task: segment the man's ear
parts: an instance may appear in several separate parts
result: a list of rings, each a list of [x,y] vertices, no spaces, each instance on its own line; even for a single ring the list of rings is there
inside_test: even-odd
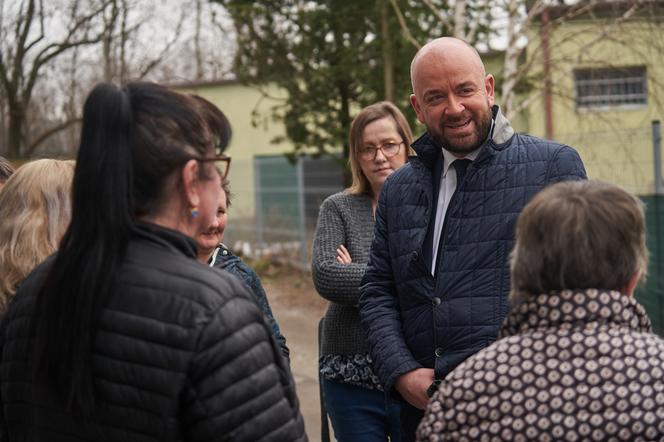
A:
[[[199,163],[193,159],[186,162],[181,171],[181,175],[183,186],[183,191],[188,205],[191,208],[197,207],[200,203],[200,198],[197,185],[199,181],[198,179],[199,171]]]
[[[486,92],[488,99],[489,105],[492,106],[495,104],[495,91],[494,87],[495,85],[495,81],[493,75],[489,74],[485,77],[485,86]]]
[[[422,124],[426,124],[424,120],[422,115],[420,103],[419,103],[415,94],[411,94],[410,97],[410,101],[412,106],[416,113],[417,118]]]

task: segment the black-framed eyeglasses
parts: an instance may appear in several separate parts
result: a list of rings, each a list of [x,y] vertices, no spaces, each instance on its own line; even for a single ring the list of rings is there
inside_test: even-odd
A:
[[[214,162],[220,174],[222,180],[226,178],[230,169],[231,157],[227,155],[223,154],[217,154],[212,157],[201,158],[199,157],[194,157],[195,160],[202,162]]]
[[[386,158],[390,158],[398,154],[401,146],[405,142],[388,141],[388,142],[375,146],[364,146],[359,149],[359,154],[362,159],[371,161],[375,159],[378,151],[380,149]]]

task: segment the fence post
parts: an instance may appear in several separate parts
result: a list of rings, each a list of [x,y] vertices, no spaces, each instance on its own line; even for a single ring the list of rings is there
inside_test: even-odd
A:
[[[664,195],[664,183],[662,183],[662,134],[660,120],[652,120],[652,148],[655,165],[655,195]]]
[[[263,246],[264,240],[264,233],[263,231],[264,227],[263,212],[261,178],[261,171],[259,159],[258,157],[254,156],[253,160],[254,166],[254,177],[255,199],[255,214],[256,238],[255,249],[258,249]]]
[[[661,133],[661,125],[659,120],[652,120],[653,145],[655,192],[654,198],[655,238],[655,255],[653,258],[655,270],[656,286],[657,297],[659,304],[660,324],[662,324],[662,316],[664,312],[663,306],[664,302],[664,284],[662,280],[664,276],[662,273],[664,264],[664,250],[662,250],[662,243],[664,241],[661,223],[661,199],[664,199],[664,185],[662,181]]]
[[[297,160],[297,183],[298,197],[299,213],[298,222],[300,249],[300,267],[304,270],[307,266],[307,252],[306,229],[305,197],[304,166],[304,156],[299,156]]]
[[[655,195],[664,195],[664,184],[662,178],[662,167],[661,144],[661,125],[659,120],[653,120],[652,123],[653,145],[654,165],[655,193]]]

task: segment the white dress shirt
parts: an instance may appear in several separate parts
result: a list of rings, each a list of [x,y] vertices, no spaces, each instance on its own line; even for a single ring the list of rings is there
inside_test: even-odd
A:
[[[435,269],[440,238],[446,212],[457,185],[456,171],[454,167],[450,167],[454,160],[460,159],[445,149],[441,149],[443,157],[443,171],[442,171],[437,204],[433,238],[431,269],[432,276],[435,276]],[[467,155],[463,158],[474,161],[481,149],[481,146]]]

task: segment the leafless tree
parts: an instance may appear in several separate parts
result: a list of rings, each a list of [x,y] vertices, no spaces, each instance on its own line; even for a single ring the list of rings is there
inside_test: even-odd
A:
[[[47,3],[42,0],[24,0],[7,4],[4,0],[0,0],[0,80],[2,84],[8,117],[8,155],[14,157],[30,154],[27,150],[25,127],[28,110],[36,84],[45,67],[54,60],[74,48],[98,43],[101,38],[98,22],[107,2],[89,2],[74,0]]]
[[[182,2],[149,2],[137,0],[95,0],[105,2],[106,6],[103,13],[102,50],[103,81],[122,84],[129,80],[141,80],[149,77],[166,62],[176,47],[188,37],[183,31],[186,23],[191,21],[191,6]],[[164,7],[169,13],[155,14],[155,9]],[[95,59],[98,54],[88,54],[87,59]],[[154,33],[158,33],[159,38],[155,39]]]
[[[120,84],[141,79],[174,82],[221,78],[230,71],[232,46],[227,42],[222,7],[202,0],[54,0],[23,0],[16,2],[0,0],[0,129],[0,152],[3,146],[10,157],[29,156],[38,151],[53,153],[65,145],[73,153],[78,135],[81,110],[84,96],[95,82],[104,81]]]

